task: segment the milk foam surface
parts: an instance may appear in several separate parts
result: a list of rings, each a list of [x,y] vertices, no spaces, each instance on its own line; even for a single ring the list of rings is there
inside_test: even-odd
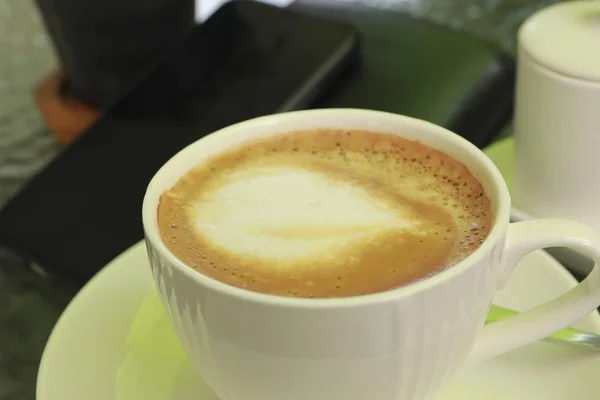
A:
[[[223,185],[190,207],[188,215],[195,225],[195,232],[226,251],[240,255],[282,261],[271,264],[273,268],[292,268],[293,264],[285,261],[300,260],[311,260],[317,257],[330,257],[347,246],[353,246],[386,231],[408,231],[418,235],[420,223],[418,215],[400,206],[394,209],[359,186],[347,181],[331,178],[319,172],[295,167],[273,166],[265,167],[258,165],[231,174]]]
[[[392,135],[362,131],[316,130],[290,133],[240,145],[199,164],[161,196],[158,215],[161,237],[169,249],[186,264],[204,274],[228,284],[276,295],[310,297],[335,297],[365,294],[386,290],[424,278],[458,262],[475,250],[488,234],[491,220],[490,204],[479,183],[461,163],[427,146]]]

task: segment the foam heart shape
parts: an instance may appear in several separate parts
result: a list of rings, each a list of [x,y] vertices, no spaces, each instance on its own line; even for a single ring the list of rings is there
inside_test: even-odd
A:
[[[418,235],[419,218],[410,208],[394,205],[387,199],[379,198],[362,186],[349,179],[336,178],[317,171],[292,167],[274,166],[252,166],[245,170],[232,173],[223,185],[210,194],[206,195],[191,208],[197,232],[215,245],[229,252],[242,256],[249,256],[280,261],[304,260],[330,256],[346,247],[376,238],[380,233],[403,230]]]

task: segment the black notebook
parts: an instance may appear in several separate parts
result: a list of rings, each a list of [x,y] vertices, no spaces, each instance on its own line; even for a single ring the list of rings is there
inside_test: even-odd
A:
[[[43,266],[51,275],[81,285],[118,254],[142,239],[141,204],[146,185],[156,170],[178,150],[206,134],[238,121],[228,117],[228,104],[220,104],[209,112],[187,107],[185,103],[195,95],[187,87],[164,86],[165,68],[159,66],[136,88],[55,159],[50,165],[30,182],[0,213],[0,241]],[[339,78],[332,87],[323,88],[320,96],[307,104],[288,105],[288,109],[308,107],[355,107],[380,109],[423,118],[452,129],[480,146],[485,146],[510,118],[514,80],[513,62],[493,46],[464,34],[449,31],[434,25],[398,14],[376,11],[360,11],[308,10],[320,15],[331,15],[349,22],[358,28],[363,38],[362,61]],[[245,109],[244,118],[281,111],[285,99],[258,99],[251,108]],[[148,97],[161,95],[160,89],[168,93],[154,114],[136,112]],[[190,78],[194,80],[197,72],[190,63],[174,70]],[[165,63],[182,66],[176,58],[185,56],[176,52]],[[162,107],[171,100],[177,107]]]

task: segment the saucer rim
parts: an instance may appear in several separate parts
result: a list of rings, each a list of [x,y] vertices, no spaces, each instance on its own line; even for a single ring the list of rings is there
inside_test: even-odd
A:
[[[54,325],[50,333],[44,348],[38,369],[36,380],[36,400],[44,399],[43,389],[46,385],[46,380],[48,376],[48,371],[54,355],[60,348],[57,347],[61,332],[68,328],[68,324],[74,309],[85,303],[85,299],[91,295],[97,288],[103,280],[105,276],[115,273],[115,267],[134,254],[138,251],[140,247],[145,246],[145,240],[140,240],[115,257],[97,272],[77,293],[69,302]]]

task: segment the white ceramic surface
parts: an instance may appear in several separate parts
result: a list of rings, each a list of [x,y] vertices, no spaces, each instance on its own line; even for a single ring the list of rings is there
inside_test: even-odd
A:
[[[140,242],[117,258],[88,283],[69,305],[55,327],[44,352],[38,378],[36,400],[219,400],[196,371],[186,355],[175,335],[157,295],[148,263],[144,244]],[[596,400],[600,395],[600,352],[583,351],[542,343],[535,343],[472,368],[462,370],[442,394],[440,400]],[[494,304],[519,310],[525,310],[560,295],[575,285],[574,279],[555,261],[544,252],[538,251],[527,256],[521,261],[505,288],[496,294]],[[579,329],[600,332],[600,317],[595,312],[574,325]]]
[[[196,0],[196,20],[200,22],[204,21],[222,5],[228,1],[226,0]],[[258,1],[276,6],[282,7],[286,7],[291,4],[295,0],[260,0]]]
[[[577,1],[555,5],[539,12],[526,21],[520,30],[519,35],[515,116],[515,169],[513,199],[517,208],[528,214],[546,218],[566,218],[579,220],[600,228],[600,208],[597,203],[600,196],[600,169],[597,164],[600,153],[600,54],[598,48],[600,33],[600,1]]]
[[[536,249],[552,246],[570,246],[584,251],[600,260],[600,233],[573,221],[551,220],[526,222],[509,226],[510,198],[502,177],[490,159],[465,139],[431,123],[389,113],[351,109],[334,109],[293,112],[254,119],[220,130],[188,146],[165,164],[150,182],[144,201],[142,214],[150,262],[160,297],[184,349],[209,385],[224,400],[338,400],[363,400],[367,398],[406,400],[427,400],[434,397],[465,360],[478,361],[539,339],[578,320],[600,305],[600,278],[598,268],[581,284],[558,299],[519,316],[481,328],[489,305],[496,290],[502,287],[520,258]],[[364,296],[332,299],[303,299],[279,297],[248,291],[224,284],[193,271],[168,251],[158,233],[156,211],[160,195],[197,163],[244,141],[291,131],[317,128],[362,129],[384,132],[418,140],[450,155],[466,165],[482,184],[491,201],[494,215],[493,228],[485,242],[467,258],[451,268],[419,282],[397,289]]]
[[[598,49],[598,38],[600,34],[600,1],[596,0],[562,2],[544,8],[528,19],[523,25],[519,34],[520,46],[538,63],[560,74],[575,78],[593,81],[600,81],[600,53]]]
[[[494,162],[503,176],[512,195],[514,189],[513,185],[514,179],[514,139],[511,137],[500,140],[484,149],[485,154]],[[582,253],[576,250],[568,248],[554,248],[547,251],[570,270],[586,277],[594,267],[594,261]],[[521,210],[513,204],[511,211],[511,222],[517,222],[535,219],[535,215],[531,215]]]

